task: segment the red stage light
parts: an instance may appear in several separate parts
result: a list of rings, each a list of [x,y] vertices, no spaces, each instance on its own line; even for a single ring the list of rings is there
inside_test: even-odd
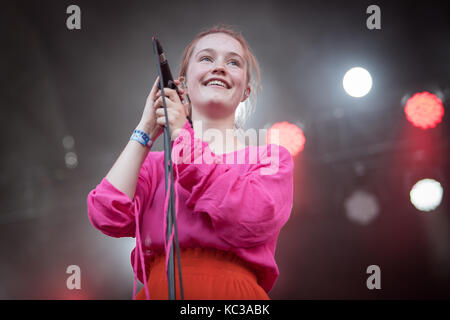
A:
[[[431,128],[435,127],[438,123],[440,123],[444,114],[444,108],[441,100],[435,95],[428,92],[421,92],[413,95],[407,102],[404,109],[407,119],[415,126],[424,129]]]
[[[302,130],[297,126],[288,122],[284,121],[285,122],[275,123],[268,131],[266,140],[268,145],[272,143],[281,145],[287,149],[293,157],[303,150],[305,142],[305,137]],[[275,130],[278,130],[278,138],[275,132]]]

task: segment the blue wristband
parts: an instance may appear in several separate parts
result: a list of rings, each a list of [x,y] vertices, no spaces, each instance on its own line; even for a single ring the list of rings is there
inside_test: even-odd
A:
[[[133,132],[133,133],[130,138],[130,140],[135,140],[142,144],[144,146],[151,148],[153,141],[152,141],[147,133],[143,131],[136,129]]]

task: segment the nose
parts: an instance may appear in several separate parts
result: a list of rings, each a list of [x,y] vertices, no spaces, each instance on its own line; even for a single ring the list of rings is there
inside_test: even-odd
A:
[[[215,66],[212,72],[214,74],[218,73],[223,74],[227,73],[226,72],[226,70],[224,66],[223,67],[223,63],[219,62],[215,65]]]

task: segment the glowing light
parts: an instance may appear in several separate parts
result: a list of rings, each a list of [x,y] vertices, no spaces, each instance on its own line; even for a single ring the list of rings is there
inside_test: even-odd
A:
[[[74,147],[75,141],[73,137],[69,135],[66,135],[62,140],[63,147],[66,149],[72,149]]]
[[[441,100],[435,95],[428,92],[421,92],[413,95],[407,102],[404,109],[407,119],[415,126],[423,129],[432,128],[442,121],[442,118],[444,114],[444,108]]]
[[[290,153],[294,157],[303,150],[305,142],[305,137],[302,130],[297,126],[286,121],[282,122],[276,123],[268,130],[266,140],[267,144],[271,144],[271,143],[280,145],[286,148]]]
[[[72,169],[77,167],[78,163],[77,157],[76,153],[72,152],[67,152],[65,156],[65,161],[67,168]]]
[[[359,224],[363,225],[367,225],[376,218],[379,212],[379,208],[377,200],[375,196],[367,192],[360,190],[355,190],[352,194],[345,202],[346,216],[352,221]]]
[[[412,188],[410,192],[410,198],[411,202],[418,210],[423,211],[431,211],[437,208],[440,204],[442,200],[443,194],[443,189],[441,185],[438,181],[431,179],[424,179],[417,182]]]
[[[372,84],[372,79],[370,73],[366,69],[359,67],[355,67],[346,72],[343,79],[343,86],[346,92],[351,96],[356,97],[360,97],[364,96],[371,90]]]

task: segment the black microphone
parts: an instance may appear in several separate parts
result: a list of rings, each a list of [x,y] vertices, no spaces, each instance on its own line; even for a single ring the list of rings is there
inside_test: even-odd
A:
[[[173,80],[173,76],[172,76],[168,62],[161,45],[159,41],[156,36],[153,36],[152,39],[156,44],[157,50],[158,51],[154,53],[158,55],[161,71],[162,81],[165,89],[166,88],[175,89],[178,94],[181,98],[178,88],[175,84]],[[188,114],[187,118],[192,126],[192,122]],[[160,82],[158,82],[158,89],[161,89]]]
[[[174,84],[173,79],[168,62],[165,56],[164,52],[160,43],[158,39],[154,36],[151,38],[156,42],[157,50],[157,54],[159,58],[159,62],[160,64],[163,83],[164,87],[167,88],[178,90],[177,86]],[[158,82],[158,88],[161,89],[160,84],[160,82]]]

